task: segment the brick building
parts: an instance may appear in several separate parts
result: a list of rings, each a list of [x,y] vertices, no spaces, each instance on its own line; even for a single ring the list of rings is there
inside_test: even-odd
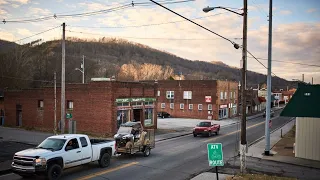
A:
[[[150,84],[134,82],[103,81],[105,82],[91,82],[87,84],[66,84],[66,113],[72,114],[72,119],[76,121],[77,132],[89,133],[99,135],[113,135],[117,130],[120,124],[129,121],[141,121],[146,128],[157,128],[157,112],[155,107],[156,103],[156,95],[157,91],[156,84]],[[7,91],[4,93],[5,125],[16,126],[20,126],[39,129],[53,130],[54,124],[54,88],[48,86],[47,88],[23,90],[19,91]],[[57,122],[59,122],[61,115],[60,101],[61,97],[60,88],[57,88]],[[68,121],[66,118],[66,133],[68,126]]]
[[[237,89],[239,84],[235,82],[226,81],[212,80],[169,80],[167,81],[158,81],[158,103],[157,108],[158,112],[162,111],[167,112],[173,117],[186,118],[209,119],[215,119],[215,120],[232,117],[237,114],[237,101],[238,93]]]

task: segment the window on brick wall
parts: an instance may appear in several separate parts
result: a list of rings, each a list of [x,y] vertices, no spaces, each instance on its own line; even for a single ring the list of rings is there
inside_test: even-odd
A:
[[[225,95],[224,99],[227,99],[227,92],[224,92]]]
[[[42,100],[38,100],[38,108],[43,109],[44,107],[44,101]]]
[[[192,110],[193,108],[193,104],[189,104],[189,110]]]
[[[170,109],[174,109],[174,103],[170,103]]]
[[[203,105],[202,104],[198,104],[198,110],[202,110],[203,109]]]
[[[73,109],[73,101],[69,100],[67,100],[67,109]]]
[[[161,103],[161,108],[164,109],[165,107],[165,103]]]
[[[160,91],[157,91],[157,95],[159,98],[160,94]]]
[[[180,109],[184,109],[184,104],[182,102],[180,105]]]
[[[167,91],[166,94],[167,99],[174,99],[174,91]]]
[[[208,104],[208,110],[212,110],[212,104]]]
[[[230,92],[230,99],[234,98],[233,97],[233,92]]]
[[[192,91],[184,91],[183,94],[183,99],[187,99],[191,100],[192,98]]]
[[[232,97],[236,98],[236,92],[233,92],[234,96]]]
[[[220,92],[220,99],[223,100],[223,92]]]

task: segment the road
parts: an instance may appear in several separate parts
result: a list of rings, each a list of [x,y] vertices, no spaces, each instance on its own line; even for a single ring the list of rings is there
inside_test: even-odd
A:
[[[152,150],[150,157],[145,157],[142,155],[126,156],[122,156],[112,159],[111,164],[108,168],[102,169],[95,163],[66,170],[63,175],[62,179],[67,180],[72,179],[85,180],[83,179],[106,180],[106,179],[113,180],[123,179],[138,180],[146,180],[150,179],[155,180],[170,179],[179,180],[188,179],[193,174],[198,173],[210,168],[208,165],[206,143],[223,143],[224,160],[226,161],[237,154],[237,150],[236,149],[239,143],[240,133],[239,135],[240,124],[235,124],[230,126],[222,128],[219,135],[215,135],[211,137],[193,137],[193,135],[189,135],[163,141],[156,143],[156,148]],[[264,136],[264,118],[260,117],[247,122],[247,140],[249,144],[263,136]],[[290,120],[290,118],[284,117],[278,117],[280,112],[276,112],[272,122],[272,130],[277,128],[283,125]],[[14,174],[7,174],[9,175],[0,176],[0,179],[6,180],[23,179],[19,176]]]

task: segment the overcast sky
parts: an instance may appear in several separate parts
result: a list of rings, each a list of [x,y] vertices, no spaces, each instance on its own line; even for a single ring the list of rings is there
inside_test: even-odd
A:
[[[28,23],[5,23],[0,25],[0,38],[5,40],[14,41],[60,25],[64,22],[66,23],[66,37],[94,38],[109,37],[121,37],[130,41],[144,44],[157,49],[169,52],[190,60],[213,61],[221,61],[231,66],[240,67],[241,49],[235,50],[231,43],[186,21],[159,6],[134,6],[98,15],[84,17],[58,18],[62,14],[73,14],[106,9],[118,7],[131,2],[131,0],[95,0],[89,1],[71,0],[0,0],[0,18],[8,21],[57,15],[58,19],[50,19],[45,21]],[[301,79],[302,74],[305,74],[305,81],[310,82],[314,76],[314,82],[320,84],[320,67],[302,66],[293,63],[299,63],[320,65],[320,0],[275,0],[273,8],[273,60],[288,61],[292,63],[287,63],[273,62],[272,70],[275,74],[288,80]],[[202,9],[207,6],[221,6],[235,8],[234,10],[241,9],[243,5],[243,0],[198,0],[191,2],[164,5],[191,19],[198,18],[194,21],[240,44],[242,35],[242,17],[222,10],[215,10],[205,14]],[[268,28],[268,0],[248,0],[249,11],[248,16],[248,48],[256,57],[267,58]],[[61,27],[51,31],[16,43],[23,43],[40,38],[47,40],[57,39],[61,38]],[[248,69],[254,71],[265,74],[267,70],[253,59],[248,57]],[[133,3],[145,2],[149,3],[149,0],[138,0]],[[160,2],[168,2],[171,0],[156,0]],[[260,61],[267,65],[266,60]],[[167,22],[180,21],[175,23]]]

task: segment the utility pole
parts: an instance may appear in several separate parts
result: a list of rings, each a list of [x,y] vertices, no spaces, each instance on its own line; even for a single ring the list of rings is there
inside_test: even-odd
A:
[[[240,171],[241,173],[245,173],[246,167],[246,152],[247,148],[246,131],[246,98],[245,94],[246,88],[246,68],[247,62],[246,64],[247,56],[247,0],[244,0],[243,19],[243,39],[242,58],[242,82],[241,89],[242,103],[242,108],[241,127],[241,135],[240,154]]]
[[[265,148],[265,155],[270,155],[270,130],[269,128],[270,122],[271,100],[271,68],[272,62],[271,64],[272,54],[272,0],[269,0],[269,28],[268,47],[268,65],[267,84],[267,107],[266,111],[265,130],[265,137],[266,141]]]
[[[54,133],[56,136],[57,132],[57,128],[56,115],[56,111],[57,107],[56,109],[57,104],[55,103],[57,103],[56,96],[56,72],[54,72]]]
[[[62,26],[63,26],[62,39],[62,63],[61,80],[61,134],[64,134],[65,124],[65,23],[63,23]]]
[[[81,67],[82,69],[82,82],[84,85],[85,81],[85,67],[84,63],[85,59],[85,57],[83,54]]]

